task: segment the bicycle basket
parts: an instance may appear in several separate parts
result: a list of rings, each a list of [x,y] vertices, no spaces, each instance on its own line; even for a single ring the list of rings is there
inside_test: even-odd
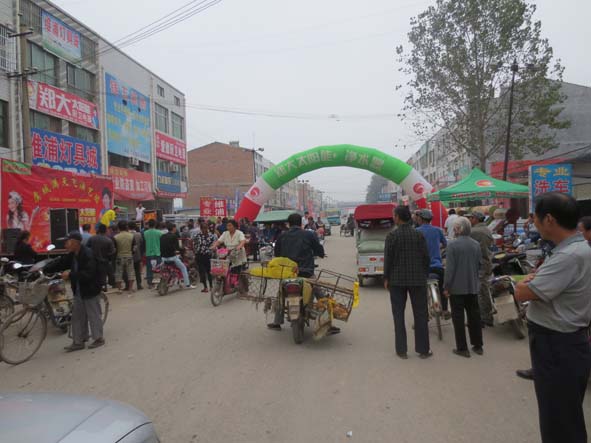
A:
[[[211,274],[214,276],[225,276],[227,273],[229,269],[230,265],[230,260],[216,259],[212,259],[210,260],[211,268]]]
[[[16,298],[17,301],[25,305],[36,306],[43,302],[48,293],[48,283],[28,282],[19,282],[19,289]]]

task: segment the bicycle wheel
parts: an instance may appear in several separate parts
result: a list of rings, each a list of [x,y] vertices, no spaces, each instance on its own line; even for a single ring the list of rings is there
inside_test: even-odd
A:
[[[0,359],[9,364],[16,365],[20,364],[28,360],[37,352],[44,340],[47,334],[47,320],[45,316],[42,312],[32,308],[26,308],[16,312],[9,317],[0,328]]]
[[[103,325],[105,324],[108,317],[109,309],[109,300],[107,296],[103,291],[99,295],[99,301],[101,308],[102,319]]]
[[[14,303],[12,299],[8,296],[4,294],[0,294],[0,325],[11,315],[14,313]]]
[[[157,287],[157,291],[160,296],[163,296],[167,294],[168,290],[168,279],[164,277],[161,277]]]
[[[216,278],[213,283],[213,287],[211,289],[211,295],[210,299],[213,306],[219,306],[222,301],[224,293],[224,280],[221,278]]]

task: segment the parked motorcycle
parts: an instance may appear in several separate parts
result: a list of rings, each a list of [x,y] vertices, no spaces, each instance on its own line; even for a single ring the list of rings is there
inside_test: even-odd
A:
[[[493,312],[496,324],[511,324],[517,338],[522,339],[526,337],[526,329],[527,329],[525,317],[527,306],[527,302],[523,303],[518,301],[515,297],[515,291],[516,285],[515,281],[510,275],[495,276],[491,281],[491,296],[493,304]]]
[[[535,266],[527,260],[527,255],[523,252],[502,252],[494,255],[492,260],[493,266],[493,273],[495,276],[512,275],[527,275],[532,272]]]
[[[220,248],[216,252],[216,257],[211,259],[211,273],[213,277],[213,284],[210,298],[213,306],[220,306],[224,296],[237,292],[245,294],[248,290],[248,284],[247,277],[243,275],[235,269],[233,270],[239,252],[235,249]]]

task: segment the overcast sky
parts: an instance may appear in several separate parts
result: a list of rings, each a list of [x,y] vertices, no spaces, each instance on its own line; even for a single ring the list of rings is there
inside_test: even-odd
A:
[[[402,79],[397,70],[394,47],[406,43],[410,17],[415,16],[434,2],[429,0],[297,0],[222,0],[219,4],[163,32],[124,49],[138,61],[184,92],[186,96],[188,140],[189,149],[215,141],[239,140],[243,146],[265,148],[264,155],[276,163],[297,152],[320,145],[346,143],[378,148],[405,161],[421,143],[404,124],[395,118],[402,105],[402,93],[393,90]],[[591,0],[537,0],[537,18],[541,20],[543,32],[566,68],[564,81],[591,86],[591,60],[589,56]],[[114,41],[148,24],[185,4],[189,0],[53,0],[57,4],[110,41]],[[322,169],[303,177],[338,200],[363,200],[371,173],[345,168]],[[287,116],[280,118],[199,110],[203,106]]]

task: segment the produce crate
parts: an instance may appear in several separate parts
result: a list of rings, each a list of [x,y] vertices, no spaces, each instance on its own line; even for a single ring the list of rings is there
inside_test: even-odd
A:
[[[334,319],[343,321],[347,321],[351,313],[354,303],[356,287],[356,280],[349,276],[331,271],[327,270],[321,270],[316,277],[307,279],[313,286],[316,299],[313,306],[313,310],[318,317],[327,310]]]

